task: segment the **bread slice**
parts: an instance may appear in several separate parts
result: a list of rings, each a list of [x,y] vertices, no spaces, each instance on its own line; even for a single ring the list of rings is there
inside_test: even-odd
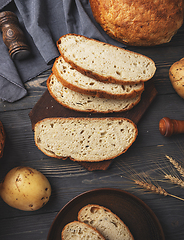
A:
[[[125,118],[113,118],[108,117],[104,118],[61,118],[46,118],[42,120],[35,124],[34,133],[35,131],[35,143],[40,150],[47,155],[52,157],[59,158],[65,158],[69,157],[72,161],[82,161],[97,162],[112,159],[118,156],[126,151],[132,145],[135,140],[137,136],[138,132],[136,125],[130,120]]]
[[[97,229],[105,238],[105,239],[112,240],[116,239],[117,240],[132,240],[134,239],[129,229],[119,217],[113,213],[108,209],[102,206],[90,204],[81,209],[78,214],[78,220],[87,224]]]
[[[84,74],[100,81],[116,83],[120,84],[137,83],[142,81],[146,81],[153,77],[156,70],[154,61],[147,57],[143,55],[102,42],[79,35],[73,34],[68,34],[62,36],[57,42],[58,49],[63,58],[72,65],[72,67]]]
[[[91,240],[105,240],[105,239],[97,230],[86,224],[81,222],[75,221],[68,223],[63,229],[61,233],[61,239],[64,240],[76,240],[80,239]]]
[[[112,99],[100,98],[93,96],[83,94],[73,91],[68,88],[63,86],[61,82],[57,80],[56,76],[53,74],[51,74],[48,79],[47,82],[47,87],[49,91],[49,92],[54,99],[65,107],[76,111],[89,112],[99,112],[103,113],[120,112],[126,111],[131,109],[136,105],[138,104],[141,98],[141,95],[137,95],[137,96],[131,99]]]
[[[85,94],[104,98],[120,99],[131,98],[135,97],[137,94],[141,94],[143,92],[144,88],[144,83],[132,84],[123,85],[110,83],[104,83],[96,80],[83,74],[82,74],[75,69],[60,56],[55,61],[52,70],[55,75],[59,81],[61,81],[64,86],[69,88],[72,90]]]

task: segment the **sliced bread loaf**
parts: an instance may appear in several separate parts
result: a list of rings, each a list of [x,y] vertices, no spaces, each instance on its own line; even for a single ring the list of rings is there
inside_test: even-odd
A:
[[[61,235],[61,239],[64,240],[77,240],[81,239],[88,240],[105,240],[105,239],[97,230],[86,224],[81,222],[75,221],[68,223],[63,229]]]
[[[113,239],[120,240],[132,240],[134,239],[129,229],[119,217],[113,213],[108,209],[102,206],[90,204],[84,207],[79,211],[78,216],[78,220],[87,224],[95,228],[104,236],[106,240],[115,240]]]
[[[55,75],[59,81],[61,81],[64,86],[70,88],[71,90],[90,95],[105,98],[119,99],[132,98],[136,96],[137,94],[141,94],[143,92],[144,88],[144,83],[132,84],[128,84],[124,85],[109,83],[104,83],[96,80],[81,73],[75,69],[67,62],[60,56],[61,57],[58,57],[54,63],[52,70]]]
[[[112,159],[118,156],[123,153],[132,145],[135,140],[137,136],[138,132],[136,125],[130,120],[125,118],[112,118],[109,117],[105,118],[47,118],[40,121],[36,124],[34,129],[35,133],[35,143],[39,149],[49,156],[59,158],[64,158],[68,157],[74,161],[82,161],[97,162]]]
[[[68,62],[75,68],[82,73],[88,76],[95,78],[100,81],[116,83],[121,84],[134,83],[138,83],[142,81],[146,81],[153,77],[156,70],[154,61],[147,57],[143,55],[127,50],[118,47],[102,42],[79,35],[72,34],[68,34],[63,36],[58,40],[57,45],[61,55]]]
[[[112,99],[100,98],[93,96],[88,95],[79,93],[71,90],[68,88],[63,86],[61,82],[57,80],[56,76],[52,73],[47,80],[47,85],[49,92],[54,99],[65,107],[66,107],[73,110],[85,112],[103,112],[101,113],[119,112],[126,111],[131,109],[136,105],[138,104],[141,98],[141,95],[137,95],[137,96],[131,99]]]

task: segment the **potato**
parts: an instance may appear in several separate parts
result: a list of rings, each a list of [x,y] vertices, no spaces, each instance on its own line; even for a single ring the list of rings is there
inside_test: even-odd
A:
[[[184,98],[184,58],[181,59],[173,64],[170,68],[169,71],[169,77],[173,87],[177,93],[180,97]]]
[[[24,167],[20,166],[21,167],[16,167],[9,171],[0,185],[0,195],[3,200],[9,205],[15,208],[26,211],[33,211],[39,209],[47,203],[50,197],[51,193],[51,187],[49,182],[47,178],[40,172],[32,168],[28,167]]]

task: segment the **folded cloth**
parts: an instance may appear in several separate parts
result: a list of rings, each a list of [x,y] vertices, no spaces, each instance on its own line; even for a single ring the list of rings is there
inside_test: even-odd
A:
[[[13,11],[17,16],[20,22],[20,26],[24,33],[31,50],[31,54],[27,59],[21,60],[12,60],[4,43],[1,35],[0,38],[0,98],[5,101],[13,102],[18,100],[27,95],[27,91],[24,86],[25,82],[32,79],[41,73],[51,68],[55,58],[60,55],[56,46],[56,41],[63,35],[69,33],[74,33],[84,35],[88,37],[113,44],[124,48],[124,45],[110,38],[102,29],[94,19],[92,13],[89,2],[88,0],[13,0],[0,0],[0,11]]]
[[[0,5],[0,9],[1,9],[11,2],[11,0],[1,0]]]

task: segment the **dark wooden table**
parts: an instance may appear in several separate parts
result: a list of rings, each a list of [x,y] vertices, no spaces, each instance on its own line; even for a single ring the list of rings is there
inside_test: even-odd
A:
[[[162,46],[143,48],[134,47],[128,48],[148,56],[154,60],[158,69],[153,79],[158,94],[141,119],[138,124],[139,135],[136,141],[133,145],[126,153],[115,159],[107,170],[103,171],[88,171],[77,163],[67,160],[54,159],[46,156],[35,146],[29,113],[34,106],[46,90],[46,81],[52,70],[48,71],[26,84],[28,95],[21,100],[14,103],[0,102],[0,120],[3,124],[7,135],[5,148],[3,157],[0,161],[0,181],[2,181],[7,172],[15,166],[25,165],[35,168],[43,173],[47,177],[51,184],[52,188],[52,194],[49,202],[42,209],[32,212],[26,212],[15,209],[9,206],[0,199],[0,239],[3,240],[17,239],[22,240],[46,240],[49,229],[55,217],[61,208],[69,201],[78,195],[86,191],[98,188],[116,188],[124,190],[135,195],[145,202],[152,210],[160,221],[162,227],[167,240],[184,240],[184,201],[179,200],[169,196],[163,196],[155,193],[147,192],[137,186],[134,182],[135,179],[146,179],[146,181],[159,185],[171,194],[184,198],[184,190],[176,185],[172,184],[164,178],[165,173],[170,173],[176,176],[177,172],[165,156],[167,155],[171,157],[184,167],[184,133],[167,138],[161,135],[159,131],[159,122],[161,118],[166,117],[173,119],[184,120],[184,99],[178,96],[172,87],[168,75],[170,66],[175,62],[184,57],[184,25],[174,37],[171,42]]]

